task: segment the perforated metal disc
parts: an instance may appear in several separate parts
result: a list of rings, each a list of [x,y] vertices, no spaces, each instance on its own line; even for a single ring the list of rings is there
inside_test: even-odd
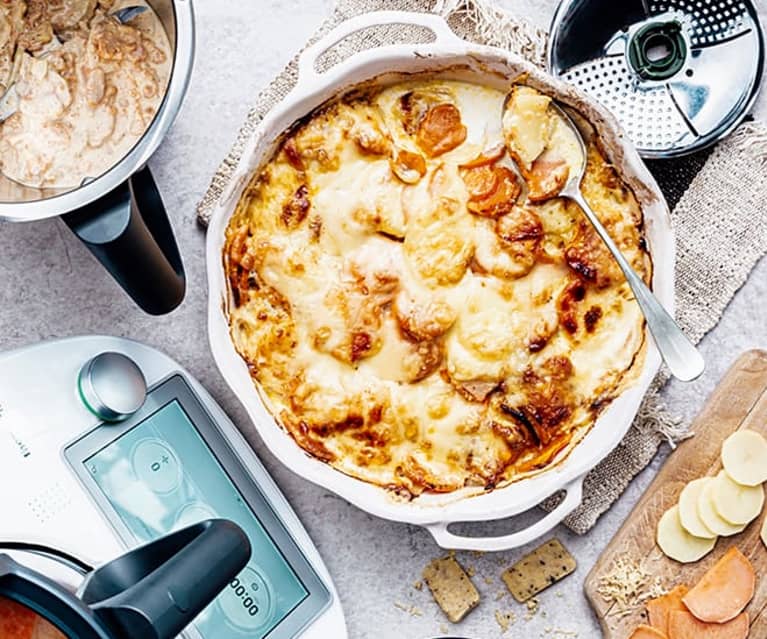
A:
[[[557,10],[552,27],[548,55],[549,71],[574,84],[601,102],[615,114],[642,155],[649,158],[675,157],[708,146],[732,131],[748,112],[758,93],[764,63],[764,42],[756,11],[750,0],[564,0]]]

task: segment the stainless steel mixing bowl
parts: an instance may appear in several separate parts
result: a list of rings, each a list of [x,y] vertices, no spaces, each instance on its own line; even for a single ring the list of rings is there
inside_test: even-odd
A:
[[[170,81],[163,102],[151,125],[129,153],[102,175],[87,179],[78,187],[71,189],[38,189],[21,185],[0,174],[0,219],[16,222],[28,222],[59,216],[105,266],[133,299],[149,314],[167,313],[182,301],[185,291],[185,276],[180,256],[160,194],[146,163],[162,141],[178,113],[187,90],[193,66],[195,43],[194,15],[191,0],[147,0],[162,21],[171,44],[173,59]]]

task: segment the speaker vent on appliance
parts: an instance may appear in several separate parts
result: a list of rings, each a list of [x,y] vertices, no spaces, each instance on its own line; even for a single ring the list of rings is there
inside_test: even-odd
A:
[[[56,483],[34,497],[27,502],[32,513],[41,524],[47,523],[70,505],[71,499],[68,494],[64,491],[60,484]]]

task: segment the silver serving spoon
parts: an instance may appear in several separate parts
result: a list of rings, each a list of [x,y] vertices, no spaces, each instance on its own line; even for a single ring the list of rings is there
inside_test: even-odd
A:
[[[552,101],[551,105],[562,119],[572,131],[579,145],[583,161],[580,171],[569,179],[559,195],[577,203],[611,253],[621,269],[635,296],[659,351],[673,376],[683,381],[692,381],[703,373],[705,366],[703,357],[629,263],[611,237],[583,195],[581,185],[586,168],[587,150],[583,137],[572,119],[559,105]]]
[[[19,101],[15,86],[20,67],[21,59],[23,51],[18,48],[14,56],[14,66],[9,78],[8,86],[0,98],[0,125],[18,110]],[[149,9],[146,5],[136,5],[134,6],[128,6],[117,10],[108,14],[122,24],[125,24]],[[39,55],[42,57],[59,48],[62,44],[61,40],[54,34],[52,41],[46,46],[44,51]]]

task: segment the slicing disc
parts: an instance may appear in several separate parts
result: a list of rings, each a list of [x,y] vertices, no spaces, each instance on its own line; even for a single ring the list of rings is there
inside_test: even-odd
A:
[[[549,70],[592,96],[613,112],[643,156],[650,158],[676,157],[706,147],[731,132],[746,115],[757,95],[763,68],[764,44],[756,10],[749,0],[564,0],[557,10],[552,27],[548,53]]]

